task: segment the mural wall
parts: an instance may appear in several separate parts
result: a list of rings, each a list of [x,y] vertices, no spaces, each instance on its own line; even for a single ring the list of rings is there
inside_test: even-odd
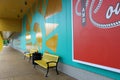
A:
[[[52,20],[48,20],[49,19],[54,19],[52,18],[54,14],[56,14],[60,12],[62,8],[62,4],[61,0],[55,0],[53,1],[57,3],[55,4],[53,4],[51,0],[47,1],[49,0],[38,0],[34,2],[34,4],[31,9],[30,8],[27,15],[26,13],[26,21],[25,26],[24,24],[25,29],[23,29],[24,34],[25,32],[26,37],[26,41],[25,46],[26,44],[26,49],[36,48],[39,49],[40,52],[44,52],[45,51],[49,52],[56,53],[56,51],[58,40],[58,33],[53,33],[58,26],[59,28],[59,24],[55,22]],[[51,9],[52,7],[52,11]],[[46,21],[47,19],[48,21]],[[56,7],[57,6],[59,7]]]
[[[16,49],[22,51],[23,50],[21,46],[22,43],[21,38],[22,38],[20,33],[14,33],[10,40],[9,41],[9,46],[11,46]]]
[[[90,43],[93,39],[93,42],[98,43],[102,40],[103,43],[107,42],[105,45],[108,46],[106,45],[110,46],[112,41],[115,40],[117,41],[116,43],[119,41],[119,37],[118,40],[118,41],[116,39],[119,35],[117,35],[119,30],[119,27],[109,28],[111,29],[107,28],[103,29],[95,26],[87,17],[88,17],[89,10],[89,8],[90,4],[87,4],[83,1],[82,3],[86,5],[84,9],[88,12],[86,15],[81,18],[81,16],[77,16],[75,12],[72,13],[76,16],[72,19],[71,14],[71,10],[72,10],[71,6],[73,5],[70,4],[74,4],[73,9],[74,11],[74,6],[75,6],[78,1],[78,3],[82,0],[41,0],[37,0],[33,3],[35,4],[29,9],[27,14],[25,15],[23,19],[22,26],[23,26],[21,35],[19,37],[20,41],[21,45],[20,43],[21,50],[25,50],[33,48],[35,48],[39,49],[39,52],[46,52],[46,51],[52,54],[55,54],[60,56],[60,62],[73,67],[82,69],[86,70],[99,74],[112,78],[117,79],[120,74],[115,72],[109,71],[105,69],[102,69],[86,65],[76,62],[75,63],[72,59],[73,56],[72,51],[72,20],[75,21],[77,26],[75,27],[77,30],[73,32],[78,35],[75,38],[74,36],[74,41],[79,40],[79,45],[81,42],[82,46],[78,45],[77,50],[80,48],[80,50],[78,54],[74,53],[74,57],[75,60],[81,60],[81,56],[79,56],[81,53],[80,51],[92,54],[93,49],[98,55],[100,53],[97,53],[101,50],[108,53],[110,53],[104,50],[106,49],[105,46],[101,49],[97,48],[98,47],[97,44],[88,43],[89,41]],[[115,31],[112,37],[115,38],[115,39],[111,39],[110,35],[114,32],[112,31]],[[98,20],[100,19],[96,19],[98,15],[93,15],[94,19]],[[110,40],[106,39],[107,34],[110,39]],[[80,9],[76,7],[79,13],[81,9]],[[81,23],[81,20],[85,21],[82,25]],[[118,17],[117,18],[115,14],[114,15],[116,18],[116,20],[119,20]],[[101,47],[103,46],[102,42],[100,45]],[[108,47],[108,49],[107,50],[112,48],[113,47]],[[90,1],[86,0],[90,3],[92,2]],[[95,2],[96,5],[99,2]],[[118,49],[116,46],[114,49]],[[78,6],[82,6],[78,4],[77,4]],[[100,8],[98,6],[98,8],[96,11]],[[105,39],[105,41],[103,40],[101,38]],[[103,23],[101,20],[100,23]],[[107,20],[106,25],[108,22]],[[88,47],[86,47],[87,45],[88,44]],[[78,55],[78,58],[77,56],[76,56],[75,55]],[[93,47],[93,48],[91,47],[92,45]],[[99,4],[100,6],[100,1]],[[100,17],[101,18],[104,16]],[[84,44],[85,46],[82,45]],[[89,27],[88,25],[89,23]]]

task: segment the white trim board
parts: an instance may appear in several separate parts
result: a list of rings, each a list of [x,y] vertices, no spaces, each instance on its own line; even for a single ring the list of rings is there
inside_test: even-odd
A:
[[[109,78],[108,78],[104,76],[97,74],[84,70],[73,67],[59,62],[58,66],[58,70],[76,79],[77,80],[114,80]]]

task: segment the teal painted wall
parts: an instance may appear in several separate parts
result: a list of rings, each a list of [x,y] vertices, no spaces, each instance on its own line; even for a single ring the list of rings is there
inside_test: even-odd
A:
[[[33,30],[33,27],[35,23],[39,23],[40,25],[40,29],[42,29],[42,41],[43,39],[42,46],[43,44],[42,49],[39,49],[40,52],[43,52],[47,50],[49,52],[53,54],[56,54],[60,56],[60,62],[61,62],[70,66],[71,66],[82,69],[87,70],[91,72],[95,72],[94,73],[109,77],[110,78],[112,78],[116,80],[120,80],[120,74],[118,73],[113,72],[97,68],[85,65],[78,63],[72,61],[72,30],[71,26],[72,28],[71,19],[71,1],[69,0],[62,0],[62,10],[60,12],[53,15],[46,19],[44,19],[43,15],[39,13],[40,12],[36,10],[32,16],[32,22],[30,24],[30,33],[32,37],[31,40],[32,44],[34,44],[36,42],[35,33]],[[58,34],[58,43],[57,47],[56,52],[55,52],[48,48],[45,44],[47,39],[51,38],[49,37],[56,35],[54,34]],[[21,43],[23,44],[20,44],[22,50],[25,50],[26,48],[26,43],[27,43],[25,39],[26,33],[26,24],[27,16],[25,15],[23,19],[23,29],[20,37],[21,39]],[[46,31],[45,30],[45,26],[44,24],[47,23],[55,23],[59,24],[57,28],[51,33],[47,36],[45,36]],[[42,7],[44,8],[44,14],[46,11],[46,6]]]

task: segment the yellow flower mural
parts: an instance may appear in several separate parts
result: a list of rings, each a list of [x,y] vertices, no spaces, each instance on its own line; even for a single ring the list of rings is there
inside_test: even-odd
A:
[[[55,52],[56,52],[58,40],[58,36],[59,37],[57,33],[53,34],[50,38],[49,36],[59,25],[59,24],[52,22],[54,23],[47,23],[46,20],[48,17],[52,17],[55,14],[61,11],[62,9],[62,1],[60,0],[37,0],[33,3],[35,4],[31,7],[33,8],[30,8],[29,13],[27,15],[28,19],[27,17],[26,28],[27,32],[26,36],[29,36],[28,38],[30,39],[27,39],[26,37],[26,44],[27,42],[26,46],[30,45],[38,48],[41,49],[45,47],[46,47]],[[44,21],[40,22],[38,21],[40,20],[35,20],[37,21],[35,23],[34,20],[36,19],[32,20],[34,18],[34,14],[36,14],[33,12],[37,11],[36,12],[38,11],[41,16],[40,18],[41,20],[41,17],[43,17],[42,20]],[[32,43],[32,38],[31,36],[30,38],[30,32],[33,32],[29,30],[33,30],[34,34],[35,32],[35,36],[33,36],[34,38],[35,37],[36,42],[34,43]],[[55,4],[51,3],[54,2],[53,1],[57,3]],[[37,19],[38,19],[38,17],[35,17]],[[32,16],[29,15],[33,14],[32,15]],[[48,50],[43,50],[46,51]],[[41,25],[42,23],[42,27]],[[31,28],[33,29],[30,29]]]

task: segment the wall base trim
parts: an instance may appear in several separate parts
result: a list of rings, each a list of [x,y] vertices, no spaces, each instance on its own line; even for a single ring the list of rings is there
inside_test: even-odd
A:
[[[104,76],[90,72],[80,69],[70,66],[67,65],[59,62],[58,67],[59,71],[60,71],[78,80],[114,80],[109,78],[108,78]]]

